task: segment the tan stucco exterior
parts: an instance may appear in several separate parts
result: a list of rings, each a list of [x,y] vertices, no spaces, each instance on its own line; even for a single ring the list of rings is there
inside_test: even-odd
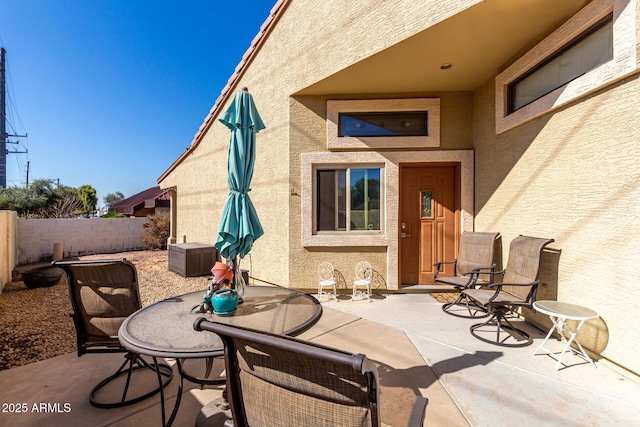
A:
[[[572,302],[595,308],[601,316],[601,321],[586,323],[581,341],[594,341],[590,348],[604,349],[603,354],[626,366],[637,366],[638,358],[634,348],[640,337],[640,328],[634,321],[640,290],[636,282],[640,272],[636,259],[640,253],[640,171],[638,137],[640,118],[637,98],[640,88],[638,77],[634,76],[563,110],[542,117],[497,137],[490,127],[491,112],[481,107],[493,105],[492,81],[478,91],[475,111],[481,112],[476,119],[478,133],[475,146],[476,158],[476,228],[482,230],[499,229],[506,243],[519,234],[550,237],[556,239],[552,247],[561,251],[552,259],[557,265],[557,277],[549,277],[539,297]]]
[[[289,0],[279,2],[186,153],[159,178],[160,187],[174,189],[172,236],[179,241],[213,243],[226,193],[226,154],[229,132],[216,118],[240,87],[248,86],[267,128],[258,134],[256,166],[250,195],[266,232],[251,251],[251,276],[263,281],[311,290],[317,287],[316,268],[321,261],[331,261],[344,278],[343,286],[350,287],[355,263],[366,258],[377,272],[374,288],[398,290],[398,170],[401,164],[439,162],[460,164],[460,230],[499,231],[503,237],[503,260],[507,260],[509,242],[519,234],[556,239],[543,259],[539,298],[557,299],[585,305],[597,310],[602,319],[586,324],[580,338],[590,350],[636,373],[640,372],[640,358],[632,347],[640,338],[640,327],[633,321],[640,292],[634,281],[640,274],[637,259],[640,254],[640,190],[638,80],[637,59],[624,58],[624,72],[614,66],[612,78],[597,78],[558,104],[552,104],[517,122],[500,125],[501,86],[519,59],[572,29],[571,20],[589,0],[515,2],[511,0],[471,1],[334,1]],[[381,149],[328,146],[326,101],[390,99],[437,98],[440,124],[438,145]],[[354,239],[315,235],[312,230],[312,165],[336,162],[379,165],[384,172],[384,230]],[[596,0],[590,4],[601,11],[613,10],[632,31],[614,36],[637,50],[638,6],[636,0]],[[525,311],[524,316],[545,328],[551,325],[546,317]],[[446,62],[454,65],[445,72],[439,67]]]

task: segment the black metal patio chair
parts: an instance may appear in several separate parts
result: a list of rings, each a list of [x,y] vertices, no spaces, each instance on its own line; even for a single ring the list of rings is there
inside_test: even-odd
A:
[[[538,278],[543,249],[555,240],[551,239],[518,236],[510,244],[507,266],[503,271],[491,273],[492,274],[504,274],[503,281],[499,283],[492,283],[481,289],[466,289],[462,291],[469,300],[485,309],[491,316],[487,321],[472,325],[469,330],[477,338],[483,341],[507,347],[519,347],[531,344],[532,340],[528,333],[513,326],[506,316],[514,313],[518,308],[526,308],[533,309],[533,304],[536,299],[537,289],[540,282]],[[482,335],[489,328],[489,334],[496,338],[490,339]],[[501,332],[506,333],[501,340]],[[514,338],[515,342],[509,341],[509,338]]]
[[[494,275],[489,273],[493,272],[496,265],[494,258],[497,247],[501,242],[499,232],[465,232],[460,235],[458,257],[451,261],[434,263],[436,270],[434,276],[434,283],[451,285],[460,293],[455,301],[443,305],[442,309],[445,313],[464,318],[476,318],[489,315],[484,308],[473,303],[462,290],[480,287],[492,283]],[[453,276],[440,276],[441,269],[447,264],[453,264],[454,270]]]
[[[169,383],[173,376],[173,369],[168,364],[159,364],[153,357],[153,364],[148,363],[139,354],[130,352],[121,345],[118,338],[118,330],[123,321],[131,314],[141,308],[141,303],[138,286],[137,273],[134,265],[125,259],[106,259],[102,260],[67,261],[55,261],[51,264],[61,268],[66,272],[73,311],[71,315],[76,329],[78,356],[90,353],[125,353],[125,360],[117,371],[97,384],[90,392],[90,402],[93,406],[101,408],[115,408],[137,403],[159,392],[160,388],[159,384],[150,390],[141,386],[130,387],[134,371],[149,369],[153,374],[151,384],[157,384],[157,368],[163,378],[163,388]],[[99,396],[107,395],[105,386],[112,384],[111,389],[122,386],[120,378],[126,375],[120,399],[114,400]]]
[[[380,426],[379,393],[377,369],[375,363],[362,354],[353,354],[287,337],[211,322],[199,317],[193,325],[196,330],[213,332],[222,339],[225,349],[228,409],[217,400],[205,406],[198,417],[197,425],[244,426],[260,427],[285,426]],[[408,426],[423,426],[427,399],[419,395],[414,402]]]

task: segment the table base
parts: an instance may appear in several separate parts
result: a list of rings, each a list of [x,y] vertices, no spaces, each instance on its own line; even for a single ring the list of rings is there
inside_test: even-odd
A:
[[[225,378],[208,379],[208,377],[211,371],[214,357],[208,357],[206,360],[206,372],[204,378],[199,377],[195,377],[186,372],[183,366],[185,359],[175,359],[179,374],[179,381],[178,390],[175,403],[168,420],[166,420],[166,412],[164,394],[163,388],[160,389],[160,396],[162,420],[162,427],[169,427],[173,424],[179,408],[183,391],[185,379],[191,382],[196,383],[201,385],[201,390],[206,385],[219,385],[227,383]],[[162,384],[162,377],[158,369],[158,363],[155,357],[153,357],[159,383]]]
[[[533,352],[534,356],[539,350],[545,350],[546,354],[558,361],[555,367],[556,372],[560,367],[564,356],[567,351],[572,351],[578,356],[591,363],[595,367],[597,367],[595,363],[588,355],[581,345],[576,339],[577,334],[584,323],[585,320],[578,321],[578,324],[575,330],[572,330],[566,322],[566,319],[558,316],[550,316],[549,316],[553,324],[540,346]],[[561,340],[566,343],[561,353],[556,357],[555,353],[545,348],[544,347],[555,329],[558,333]],[[575,341],[579,351],[571,347],[571,343]],[[569,334],[569,339],[567,340],[564,334],[565,333]]]

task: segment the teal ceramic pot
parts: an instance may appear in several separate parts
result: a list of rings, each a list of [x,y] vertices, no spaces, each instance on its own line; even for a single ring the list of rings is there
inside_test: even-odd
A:
[[[237,291],[233,289],[223,289],[221,290],[215,291],[211,297],[211,301],[215,314],[221,316],[226,316],[232,314],[235,310],[238,304],[239,297]]]

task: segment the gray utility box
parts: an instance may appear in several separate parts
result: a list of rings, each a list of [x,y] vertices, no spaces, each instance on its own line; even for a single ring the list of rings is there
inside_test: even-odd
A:
[[[211,270],[216,261],[220,261],[220,256],[218,251],[215,246],[198,243],[169,244],[169,270],[178,274],[184,277],[191,277],[196,276],[211,275]]]

